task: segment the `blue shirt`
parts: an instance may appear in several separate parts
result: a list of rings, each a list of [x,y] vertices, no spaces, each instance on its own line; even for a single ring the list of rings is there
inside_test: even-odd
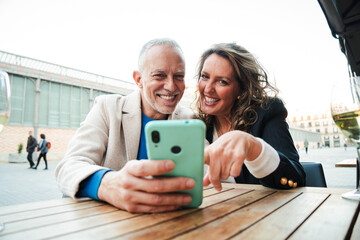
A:
[[[114,171],[110,169],[101,169],[103,170],[99,170],[93,174],[88,177],[80,183],[79,190],[76,195],[78,197],[89,197],[98,200],[98,190],[103,177],[107,171]],[[147,123],[154,120],[142,114],[142,122],[140,140],[137,159],[148,159],[146,145],[145,132],[144,130]]]
[[[139,160],[144,159],[148,159],[146,146],[145,129],[145,125],[149,122],[153,121],[154,120],[148,117],[142,113],[142,125],[141,130],[140,141],[139,146],[137,159]]]

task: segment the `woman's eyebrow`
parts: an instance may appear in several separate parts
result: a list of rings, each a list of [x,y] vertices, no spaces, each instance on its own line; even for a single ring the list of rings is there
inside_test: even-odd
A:
[[[232,82],[233,80],[225,76],[217,76],[214,78],[219,79],[224,79]],[[205,71],[203,70],[201,73],[202,74],[210,75]]]

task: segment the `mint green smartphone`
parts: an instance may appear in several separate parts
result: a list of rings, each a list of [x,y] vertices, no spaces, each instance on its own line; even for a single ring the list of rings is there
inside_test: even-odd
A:
[[[146,144],[147,148],[148,158],[154,160],[169,159],[175,161],[175,166],[174,170],[162,176],[179,176],[188,177],[194,179],[196,184],[193,189],[186,191],[181,191],[188,193],[192,196],[192,202],[184,207],[197,207],[201,205],[203,197],[203,179],[204,157],[205,125],[201,120],[191,119],[189,120],[159,120],[149,122],[145,127]]]

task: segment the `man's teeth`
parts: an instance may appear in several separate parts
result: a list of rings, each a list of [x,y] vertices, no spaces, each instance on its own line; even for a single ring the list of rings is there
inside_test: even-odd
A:
[[[205,101],[208,103],[213,103],[219,101],[219,99],[211,98],[205,96]]]
[[[162,99],[169,100],[171,100],[175,98],[175,95],[159,95]]]

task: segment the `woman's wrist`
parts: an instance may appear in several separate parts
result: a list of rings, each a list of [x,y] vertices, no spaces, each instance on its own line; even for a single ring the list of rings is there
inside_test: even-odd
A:
[[[245,160],[244,163],[247,167],[251,174],[253,175],[257,178],[262,178],[270,174],[276,170],[280,162],[280,158],[276,150],[271,146],[263,140],[259,138],[256,139],[261,143],[262,147],[261,153],[259,154],[257,158],[252,160],[252,161]]]
[[[258,158],[260,155],[263,149],[262,143],[256,138],[251,135],[248,141],[249,147],[249,151],[246,158],[247,161],[252,161]]]

